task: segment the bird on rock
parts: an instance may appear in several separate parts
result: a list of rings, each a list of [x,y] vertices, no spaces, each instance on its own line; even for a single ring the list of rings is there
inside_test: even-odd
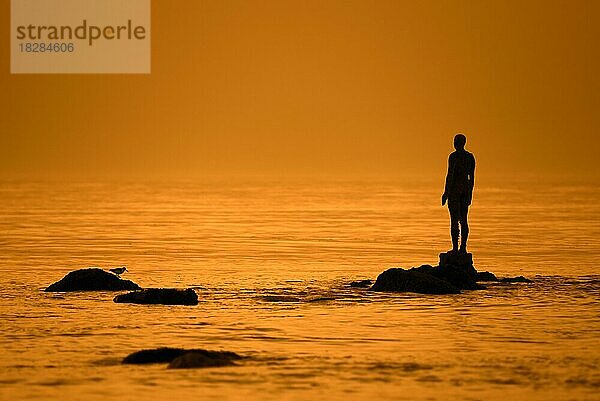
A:
[[[118,276],[119,276],[125,272],[128,271],[126,267],[121,267],[117,268],[113,268],[108,270],[113,273]]]

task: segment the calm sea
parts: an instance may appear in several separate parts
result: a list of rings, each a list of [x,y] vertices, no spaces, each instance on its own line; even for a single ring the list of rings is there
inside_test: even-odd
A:
[[[0,400],[136,400],[140,399],[325,400],[600,400],[600,186],[525,183],[497,186],[483,184],[477,188],[471,213],[471,247],[477,268],[505,276],[524,275],[535,280],[533,284],[490,284],[487,290],[448,296],[428,296],[413,294],[376,294],[346,286],[351,280],[377,277],[385,268],[437,263],[438,253],[449,249],[448,211],[439,205],[440,186],[393,182],[283,183],[279,182],[213,183],[178,182],[149,184],[65,183],[15,182],[0,182]],[[201,302],[197,307],[147,306],[112,303],[113,293],[43,293],[43,289],[72,270],[92,266],[115,267],[125,265],[131,270],[123,276],[143,286],[196,287]],[[133,351],[158,346],[192,347],[229,350],[251,357],[236,367],[190,370],[168,370],[163,366],[123,366],[119,360]],[[298,302],[269,302],[265,295],[287,295]]]

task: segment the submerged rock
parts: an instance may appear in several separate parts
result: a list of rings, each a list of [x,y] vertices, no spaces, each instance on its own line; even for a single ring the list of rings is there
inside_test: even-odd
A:
[[[469,266],[473,267],[473,260],[472,253],[447,251],[449,252],[440,253],[439,258],[440,262],[439,263],[440,266],[444,266],[449,264],[452,265],[468,267]]]
[[[169,363],[168,368],[173,369],[202,368],[230,366],[235,365],[234,360],[228,353],[220,353],[201,350],[192,350],[174,359]]]
[[[460,290],[475,290],[485,288],[475,281],[475,275],[472,275],[470,270],[455,265],[445,264],[446,265],[436,267],[425,265],[407,270],[398,268],[392,268],[380,274],[371,290],[376,291],[413,292],[427,294],[455,294],[460,293]]]
[[[424,265],[406,270],[397,268],[389,269],[381,274],[370,290],[377,291],[410,292],[428,294],[458,294],[462,290],[473,290],[484,289],[485,287],[477,283],[479,276],[473,265],[472,253],[447,252],[440,254],[440,262],[439,266]]]
[[[310,303],[317,302],[325,302],[332,301],[336,300],[336,298],[332,296],[316,296],[318,297],[310,298],[306,301]]]
[[[90,291],[109,291],[138,290],[142,288],[132,281],[120,279],[117,275],[105,271],[99,268],[89,268],[72,271],[59,281],[50,285],[44,291],[49,292]]]
[[[524,277],[525,276],[518,276],[516,277],[509,277],[500,279],[501,282],[512,283],[532,283],[533,281]]]
[[[366,288],[370,287],[373,283],[373,281],[368,279],[364,280],[354,281],[349,284],[350,287],[357,288]]]
[[[499,280],[493,273],[486,271],[482,272],[477,272],[476,281],[480,282],[481,281],[489,281],[487,282],[495,281],[499,281]]]
[[[416,269],[405,270],[400,268],[392,268],[385,271],[379,275],[375,283],[371,288],[372,291],[393,292],[412,292],[426,294],[460,294],[460,289],[450,283],[435,276],[427,272]]]
[[[151,288],[119,295],[115,297],[113,301],[117,303],[153,304],[172,305],[198,305],[198,297],[195,291],[191,288],[185,289]]]
[[[440,254],[440,265],[435,267],[428,265],[424,265],[406,270],[398,268],[389,269],[379,275],[371,290],[376,291],[409,292],[428,294],[453,294],[460,293],[460,290],[476,290],[486,288],[477,281],[498,281],[512,283],[528,283],[532,281],[522,276],[499,279],[491,272],[477,272],[473,265],[472,253],[448,252]]]
[[[423,265],[419,267],[411,269],[417,271],[428,274],[445,281],[451,284],[455,287],[461,290],[472,290],[483,289],[484,287],[476,282],[476,274],[473,274],[470,268],[449,264],[437,267],[433,267],[429,265]]]
[[[141,364],[164,363],[169,363],[174,359],[184,354],[187,350],[178,348],[174,348],[162,347],[162,348],[143,350],[132,353],[123,359],[122,364]]]
[[[196,367],[221,366],[225,366],[223,363],[233,364],[233,360],[238,360],[243,357],[233,352],[227,351],[212,351],[201,349],[188,349],[163,347],[161,348],[137,351],[124,358],[122,364],[143,364],[166,363],[172,363],[176,360],[188,354],[196,354],[179,360],[173,368]],[[212,361],[207,361],[208,358]]]
[[[473,265],[473,258],[471,253],[456,252],[448,251],[450,252],[440,253],[439,256],[439,266],[440,268],[451,266],[459,268],[469,275],[474,278],[476,277],[477,273]]]
[[[268,296],[263,296],[260,298],[264,301],[269,302],[290,302],[292,303],[301,302],[301,299],[296,297],[281,295],[283,296],[273,295],[266,295]]]

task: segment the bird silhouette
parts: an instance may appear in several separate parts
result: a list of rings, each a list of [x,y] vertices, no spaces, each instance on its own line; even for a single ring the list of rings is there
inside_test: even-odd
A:
[[[124,266],[125,267],[113,268],[108,270],[113,273],[118,276],[119,276],[125,272],[128,271],[126,267]]]

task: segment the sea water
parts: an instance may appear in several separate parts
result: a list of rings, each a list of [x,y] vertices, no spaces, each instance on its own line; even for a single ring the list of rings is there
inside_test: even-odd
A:
[[[387,181],[288,182],[253,180],[221,182],[178,181],[147,183],[107,183],[3,181],[0,186],[0,400],[136,400],[140,399],[329,400],[395,399],[400,400],[598,400],[600,391],[600,201],[600,187],[594,184],[478,183],[470,214],[471,236],[468,244],[478,270],[488,270],[499,276],[523,275],[534,280],[531,284],[487,284],[487,289],[446,296],[380,293],[348,287],[351,280],[376,278],[385,268],[437,264],[438,254],[450,247],[447,209],[440,206],[440,185]],[[126,265],[130,271],[122,276],[144,287],[195,287],[201,303],[195,307],[121,304],[112,303],[114,292],[45,293],[43,289],[72,270],[94,266],[109,268]],[[164,364],[144,366],[120,365],[121,359],[133,351],[162,346],[230,350],[249,357],[234,367],[169,371]]]

